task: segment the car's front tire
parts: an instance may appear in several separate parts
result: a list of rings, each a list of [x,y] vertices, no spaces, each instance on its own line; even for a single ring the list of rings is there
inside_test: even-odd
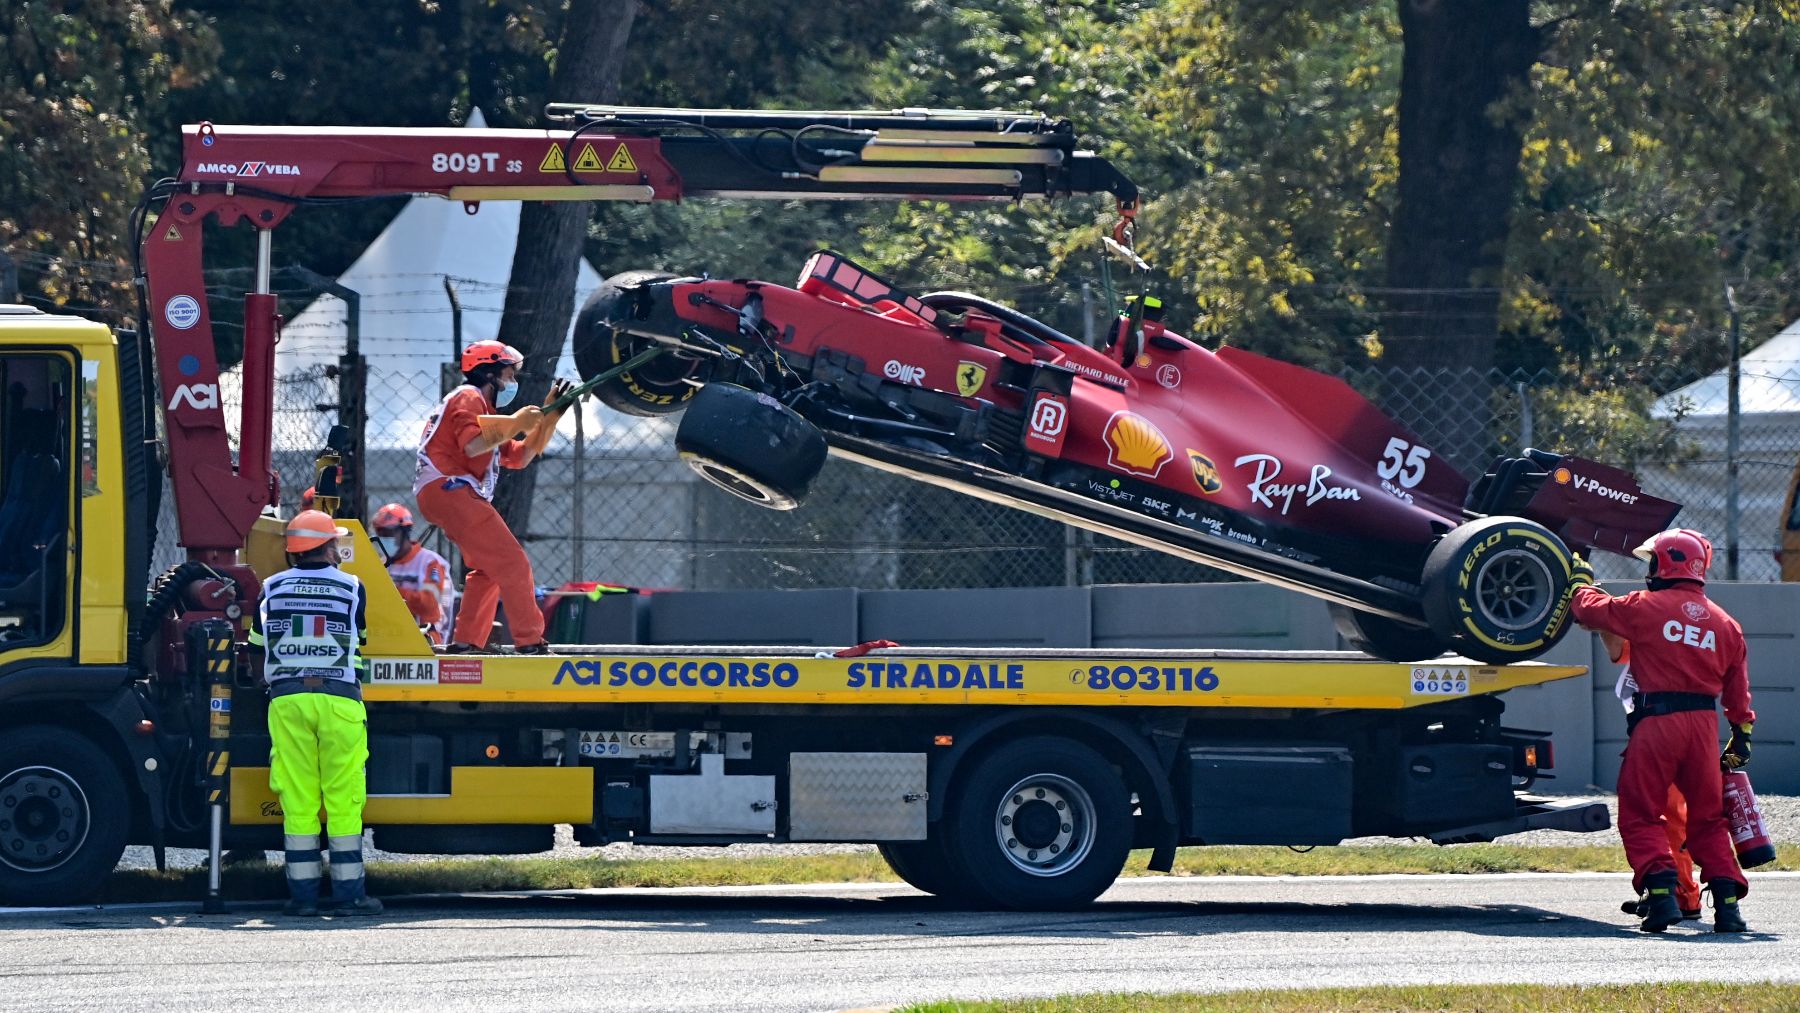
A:
[[[1434,633],[1452,644],[1458,653],[1485,664],[1505,664],[1530,659],[1550,649],[1567,630],[1572,555],[1556,535],[1537,523],[1517,517],[1488,517],[1464,524],[1447,533],[1430,552],[1424,570],[1422,607]]]
[[[572,334],[573,352],[577,368],[583,377],[594,377],[627,361],[652,344],[650,339],[625,329],[629,322],[644,319],[650,311],[646,286],[676,277],[666,272],[644,270],[624,272],[606,279],[581,308]],[[675,352],[668,352],[598,385],[594,390],[595,397],[608,407],[628,415],[651,417],[672,414],[684,410],[709,375],[711,363]]]
[[[714,383],[707,385],[692,399],[676,433],[675,445],[681,457],[706,481],[741,499],[769,509],[786,510],[797,507],[826,460],[828,449],[823,433],[796,412],[767,395],[734,384]]]

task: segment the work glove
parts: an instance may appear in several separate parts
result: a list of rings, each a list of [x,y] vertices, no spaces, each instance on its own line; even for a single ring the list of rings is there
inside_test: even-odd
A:
[[[556,379],[550,386],[545,405],[552,404],[570,391],[576,386],[574,382],[566,379]]]
[[[1746,722],[1732,725],[1732,732],[1721,758],[1721,767],[1729,772],[1746,766],[1750,759],[1753,724]]]
[[[1574,554],[1571,562],[1569,584],[1572,587],[1583,585],[1593,585],[1595,581],[1595,574],[1591,565],[1578,554]]]

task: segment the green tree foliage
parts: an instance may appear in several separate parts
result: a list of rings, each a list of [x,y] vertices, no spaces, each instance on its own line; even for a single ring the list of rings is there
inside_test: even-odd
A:
[[[187,10],[167,0],[66,3],[9,2],[0,3],[0,247],[20,264],[24,297],[116,320],[130,299],[127,218],[150,166],[148,137],[166,99],[205,80],[216,54],[213,33]]]

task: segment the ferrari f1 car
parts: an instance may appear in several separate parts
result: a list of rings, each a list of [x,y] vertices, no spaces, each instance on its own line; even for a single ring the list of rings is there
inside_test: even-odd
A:
[[[776,510],[797,507],[828,453],[1326,599],[1348,641],[1370,654],[1396,661],[1423,660],[1450,651],[1487,664],[1526,660],[1552,647],[1565,630],[1573,551],[1625,551],[1670,523],[1679,505],[1644,494],[1631,474],[1599,463],[1537,450],[1499,459],[1474,483],[1340,379],[1234,348],[1208,350],[1163,327],[1150,299],[1116,324],[1106,348],[1095,349],[1007,306],[961,291],[911,296],[842,256],[821,251],[808,261],[796,286],[632,272],[610,278],[583,307],[576,326],[575,357],[584,376],[618,371],[595,390],[610,407],[640,416],[683,412],[675,443],[680,454],[704,479],[741,498]]]

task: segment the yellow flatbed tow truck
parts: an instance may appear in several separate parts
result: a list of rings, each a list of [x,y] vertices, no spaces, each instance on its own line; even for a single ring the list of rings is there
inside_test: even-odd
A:
[[[1352,653],[711,648],[561,645],[556,656],[434,655],[393,589],[361,524],[342,520],[353,533],[346,564],[370,588],[368,820],[378,849],[420,853],[527,853],[550,848],[556,824],[571,824],[578,843],[870,842],[917,888],[983,905],[1037,910],[1085,905],[1112,883],[1132,848],[1152,848],[1151,869],[1167,869],[1180,844],[1327,844],[1372,834],[1470,842],[1535,828],[1605,829],[1603,804],[1555,804],[1523,793],[1554,762],[1544,733],[1504,728],[1502,691],[1584,675],[1584,669],[1531,663],[1494,667],[1450,657],[1404,665]],[[704,193],[1013,198],[1109,190],[1135,203],[1136,192],[1102,161],[1070,147],[1067,123],[973,135],[986,114],[906,114],[877,118],[871,137],[904,120],[903,157],[884,147],[883,165],[739,185],[685,163],[681,138],[560,131],[313,130],[187,127],[181,176],[152,190],[132,217],[142,256],[138,332],[18,306],[0,308],[0,905],[68,903],[94,896],[126,846],[279,848],[281,811],[267,784],[266,700],[244,636],[264,578],[282,567],[270,440],[276,312],[269,286],[271,230],[297,205],[379,193],[439,193],[452,199],[667,199]],[[200,246],[211,222],[256,229],[256,283],[245,296],[241,437],[228,441]],[[639,176],[506,174],[581,142],[628,154]],[[166,467],[186,559],[152,578],[149,565]],[[217,860],[207,902],[218,905]]]

